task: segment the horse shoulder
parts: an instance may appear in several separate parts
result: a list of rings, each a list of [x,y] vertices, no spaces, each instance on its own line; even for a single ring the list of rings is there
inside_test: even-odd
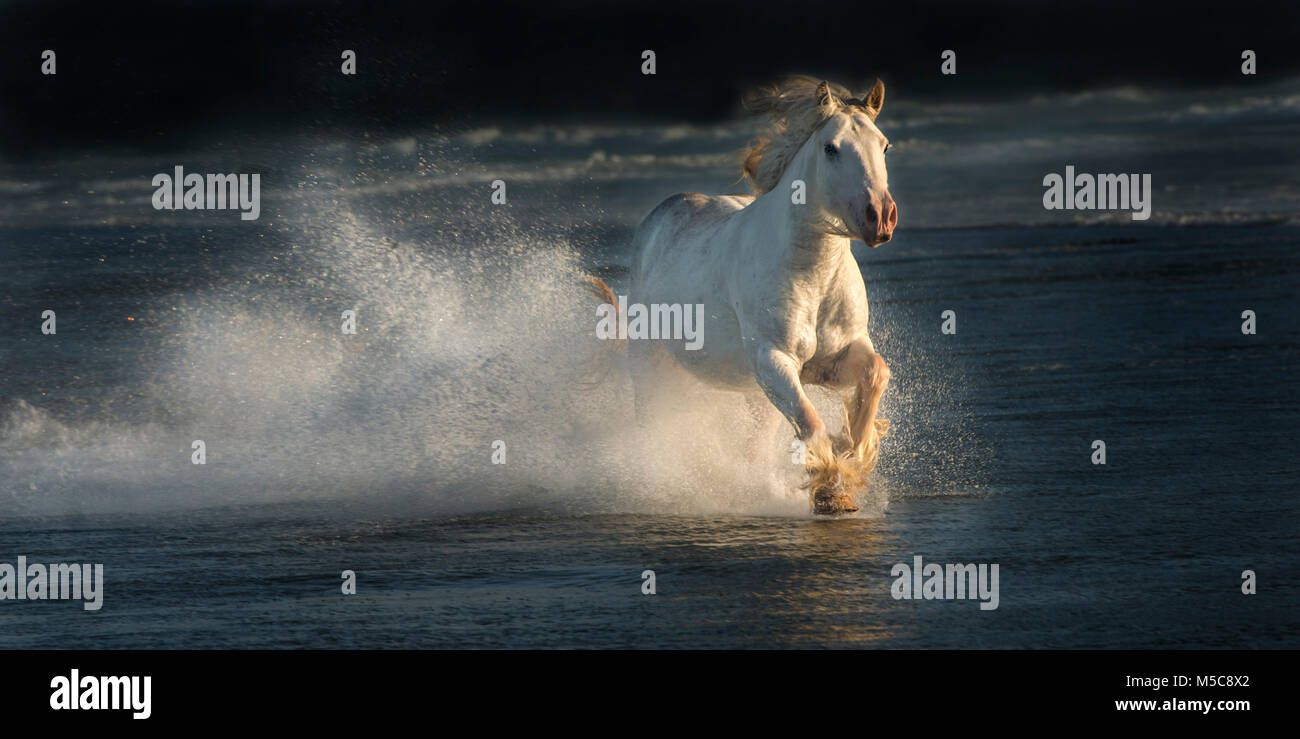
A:
[[[846,257],[829,290],[824,295],[820,311],[820,320],[825,324],[822,329],[841,336],[845,341],[851,341],[866,333],[868,325],[869,307],[864,278],[859,267],[850,250],[846,250]]]

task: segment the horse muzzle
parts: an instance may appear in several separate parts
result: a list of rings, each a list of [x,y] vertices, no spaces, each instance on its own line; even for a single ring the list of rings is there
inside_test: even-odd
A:
[[[862,236],[864,242],[870,246],[875,247],[887,242],[892,238],[892,234],[898,220],[898,210],[895,203],[888,192],[878,194],[869,192],[869,201],[865,210],[865,225]]]

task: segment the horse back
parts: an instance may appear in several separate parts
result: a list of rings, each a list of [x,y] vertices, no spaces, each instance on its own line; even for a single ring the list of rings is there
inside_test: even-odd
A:
[[[634,252],[643,257],[647,249],[655,251],[673,251],[675,246],[683,246],[689,240],[682,238],[683,232],[688,231],[698,234],[707,230],[709,226],[719,224],[755,200],[753,195],[727,195],[713,196],[692,192],[674,194],[661,202],[642,222],[637,229]]]
[[[701,226],[710,221],[721,221],[750,203],[754,199],[752,195],[731,195],[711,196],[693,192],[674,194],[661,202],[643,221],[642,227],[654,225],[670,224],[678,230]]]

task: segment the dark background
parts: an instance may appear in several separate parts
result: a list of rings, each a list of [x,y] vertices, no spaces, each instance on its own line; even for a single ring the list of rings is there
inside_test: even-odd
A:
[[[123,2],[29,2],[0,4],[0,155],[17,160],[68,147],[140,147],[184,145],[214,129],[227,135],[264,130],[379,132],[517,118],[532,120],[626,118],[707,120],[733,114],[746,87],[794,72],[816,74],[858,86],[878,75],[898,94],[914,99],[974,100],[1117,85],[1169,87],[1257,84],[1300,73],[1300,55],[1294,51],[1300,26],[1300,2],[1079,2],[791,2],[746,3],[668,0],[616,3],[570,0],[554,3],[504,1],[451,4],[432,2]],[[1260,74],[1244,80],[1239,71],[1241,49],[1257,51]],[[958,76],[939,75],[940,52],[948,47],[958,52]],[[340,52],[346,48],[358,53],[358,76],[340,75]],[[40,75],[40,53],[47,47],[57,52],[58,75]],[[646,78],[639,72],[644,48],[657,52],[658,75]]]

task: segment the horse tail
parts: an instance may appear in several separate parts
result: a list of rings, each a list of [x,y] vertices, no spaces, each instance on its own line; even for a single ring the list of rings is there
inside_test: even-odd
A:
[[[618,305],[617,297],[612,289],[603,281],[595,276],[587,275],[585,278],[589,290],[606,303],[612,305],[615,311],[615,317],[617,317]]]
[[[588,363],[592,368],[591,372],[582,380],[583,384],[590,386],[596,385],[603,381],[608,375],[614,362],[609,352],[616,352],[625,351],[626,338],[601,342],[608,345],[604,351],[597,349],[590,358]],[[614,311],[614,319],[618,321],[619,302],[615,293],[604,281],[594,276],[586,275],[585,280],[587,289],[604,304],[610,304]]]

